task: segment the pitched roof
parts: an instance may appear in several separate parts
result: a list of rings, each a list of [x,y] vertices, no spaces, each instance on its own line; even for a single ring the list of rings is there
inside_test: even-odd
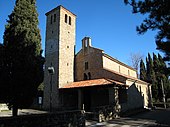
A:
[[[139,82],[146,84],[151,84],[149,83],[134,77],[130,76],[120,73],[116,72],[116,71],[105,68],[104,69],[109,71],[115,74],[125,78],[128,80],[131,80]]]
[[[49,14],[53,11],[61,8],[73,15],[76,16],[76,15],[61,5],[58,6],[53,9],[49,11],[45,14],[47,16]]]
[[[61,88],[61,89],[70,88],[76,88],[85,87],[98,86],[111,85],[115,84],[113,85],[117,85],[126,86],[126,85],[120,82],[110,79],[106,79],[102,78],[103,79],[99,79],[87,80],[81,81],[69,83]]]

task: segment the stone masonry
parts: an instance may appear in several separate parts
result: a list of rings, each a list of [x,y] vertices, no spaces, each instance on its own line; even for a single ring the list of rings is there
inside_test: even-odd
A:
[[[46,59],[45,68],[44,85],[45,83],[44,94],[44,103],[43,105],[45,109],[49,109],[50,107],[50,102],[52,107],[53,108],[58,108],[62,106],[62,96],[59,91],[58,89],[64,85],[70,82],[74,82],[74,66],[75,46],[75,35],[76,19],[76,15],[75,15],[63,7],[62,6],[58,6],[58,7],[46,13],[47,19],[46,24],[46,28],[45,57]],[[51,76],[48,71],[48,67],[54,67],[55,73]]]

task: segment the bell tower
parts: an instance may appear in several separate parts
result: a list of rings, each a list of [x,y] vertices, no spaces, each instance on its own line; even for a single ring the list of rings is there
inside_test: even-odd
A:
[[[61,5],[57,7],[46,13],[46,28],[45,49],[45,55],[46,63],[45,61],[44,80],[44,102],[43,107],[46,109],[52,109],[59,108],[62,104],[62,98],[60,94],[59,88],[61,88],[68,83],[73,82],[74,80],[74,67],[75,47],[75,39],[76,19],[76,15],[71,12],[62,6]]]

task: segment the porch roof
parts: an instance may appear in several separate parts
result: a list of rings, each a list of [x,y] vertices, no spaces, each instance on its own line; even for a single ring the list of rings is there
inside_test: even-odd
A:
[[[126,86],[126,87],[128,86],[120,82],[110,79],[101,78],[103,79],[99,79],[87,80],[81,81],[69,83],[61,88],[61,89],[72,88],[78,88],[85,87],[98,86],[111,85],[115,84],[113,85]]]

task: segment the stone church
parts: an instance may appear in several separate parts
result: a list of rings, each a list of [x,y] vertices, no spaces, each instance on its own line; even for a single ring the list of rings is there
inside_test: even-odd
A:
[[[131,67],[108,55],[102,49],[96,48],[92,46],[92,42],[90,37],[84,37],[82,40],[82,47],[80,51],[75,55],[76,23],[76,15],[71,12],[62,6],[59,6],[46,13],[47,20],[46,21],[45,55],[46,60],[45,64],[44,87],[44,91],[43,108],[47,110],[53,111],[60,110],[81,110],[83,109],[87,112],[93,112],[99,109],[118,106],[118,110],[122,112],[139,108],[148,108],[151,104],[151,84],[143,81],[137,78],[137,71]]]

